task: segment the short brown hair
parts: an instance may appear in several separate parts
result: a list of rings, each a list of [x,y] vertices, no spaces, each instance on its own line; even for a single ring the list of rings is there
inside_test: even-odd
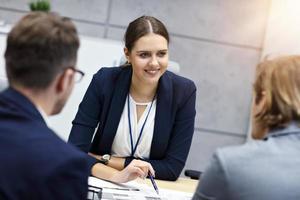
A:
[[[254,91],[256,95],[255,103],[258,104],[264,94],[265,100],[265,104],[262,110],[254,116],[255,122],[259,124],[263,127],[271,129],[278,127],[283,127],[292,121],[296,121],[300,122],[300,56],[284,56],[272,60],[268,60],[264,61],[257,66],[257,71],[256,78],[254,86]]]
[[[35,89],[44,89],[48,87],[58,73],[63,69],[77,60],[77,51],[79,47],[79,40],[76,29],[71,20],[54,13],[38,12],[31,12],[22,18],[13,28],[8,35],[7,40],[7,45],[5,53],[6,67],[7,76],[10,84],[16,84]]]

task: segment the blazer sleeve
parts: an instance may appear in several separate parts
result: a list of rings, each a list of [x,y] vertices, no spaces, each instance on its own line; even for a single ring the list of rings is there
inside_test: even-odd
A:
[[[99,72],[93,76],[93,78],[84,96],[82,101],[79,106],[76,116],[72,123],[73,125],[69,136],[68,143],[74,145],[78,148],[84,152],[88,153],[89,152],[93,136],[96,128],[99,122],[102,108],[101,98],[100,91],[98,91],[102,88],[98,86],[101,85],[101,78],[100,80],[102,70],[99,70]],[[88,156],[89,162],[89,166],[91,169],[93,165],[97,163],[97,159],[91,156]]]
[[[79,157],[66,160],[62,163],[53,169],[45,183],[49,189],[46,199],[63,199],[82,200],[87,198],[88,184],[88,178],[90,169],[84,157]]]
[[[156,159],[145,160],[151,163],[151,164],[155,170],[155,175],[158,179],[175,181],[179,176],[185,164],[191,144],[194,131],[194,124],[196,112],[195,110],[196,92],[196,88],[193,82],[189,82],[192,83],[186,87],[183,96],[185,97],[179,106],[178,110],[176,112],[175,121],[172,125],[172,130],[170,140],[168,141],[168,145],[167,150],[163,159]],[[127,158],[124,165],[127,165],[131,162],[132,158]]]
[[[192,199],[195,200],[204,200],[223,199],[231,199],[229,196],[228,190],[228,186],[226,178],[226,172],[220,160],[220,158],[217,153],[214,153],[214,154],[210,163],[203,174],[201,176],[201,181],[199,181],[196,191]]]
[[[72,123],[73,125],[69,137],[68,142],[74,145],[86,153],[89,152],[92,139],[96,128],[99,122],[101,110],[102,110],[102,106],[100,93],[100,89],[99,85],[101,85],[99,78],[96,73],[93,78],[80,104],[75,118]]]

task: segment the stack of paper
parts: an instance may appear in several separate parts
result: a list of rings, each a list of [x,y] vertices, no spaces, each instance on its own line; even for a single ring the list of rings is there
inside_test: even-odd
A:
[[[160,195],[158,195],[153,188],[145,184],[134,181],[129,182],[124,184],[117,184],[102,180],[94,177],[90,177],[89,182],[90,190],[92,190],[99,193],[99,194],[92,197],[92,193],[89,193],[88,199],[97,200],[95,199],[110,200],[169,200],[167,199],[174,200],[190,200],[192,197],[192,193],[188,193],[165,189],[159,188]]]

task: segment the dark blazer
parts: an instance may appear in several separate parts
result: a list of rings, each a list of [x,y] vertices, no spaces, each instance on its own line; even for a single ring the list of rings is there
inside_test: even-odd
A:
[[[150,153],[150,159],[145,161],[150,162],[156,173],[156,178],[168,180],[176,180],[180,174],[184,166],[190,147],[194,130],[196,89],[195,85],[192,81],[177,75],[167,70],[160,79],[157,92],[157,103],[154,130]],[[94,75],[92,80],[80,105],[76,116],[73,122],[73,126],[69,138],[69,142],[77,146],[84,151],[102,155],[105,154],[110,154],[112,145],[130,86],[131,82],[132,70],[131,66],[125,67],[102,68]],[[126,167],[130,163],[133,158],[127,157],[125,163]],[[95,136],[91,142],[95,129],[99,123]]]
[[[43,199],[63,199],[86,199],[87,195],[87,180],[90,173],[86,155],[70,145],[67,144],[63,141],[48,128],[39,112],[33,104],[24,96],[12,88],[8,88],[0,94],[0,156],[1,160],[0,169],[0,199],[11,199],[15,200],[22,199],[38,200]]]

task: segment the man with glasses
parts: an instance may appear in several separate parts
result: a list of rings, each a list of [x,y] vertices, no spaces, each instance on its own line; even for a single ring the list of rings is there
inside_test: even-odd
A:
[[[59,113],[65,104],[71,92],[75,82],[75,73],[81,79],[84,73],[75,68],[79,41],[75,26],[70,20],[51,13],[34,12],[25,16],[16,24],[8,35],[6,51],[5,50],[6,71],[9,84],[8,88],[0,94],[0,156],[1,160],[0,169],[0,199],[86,199],[87,191],[87,180],[90,173],[90,164],[86,155],[64,142],[47,127],[47,116]]]

